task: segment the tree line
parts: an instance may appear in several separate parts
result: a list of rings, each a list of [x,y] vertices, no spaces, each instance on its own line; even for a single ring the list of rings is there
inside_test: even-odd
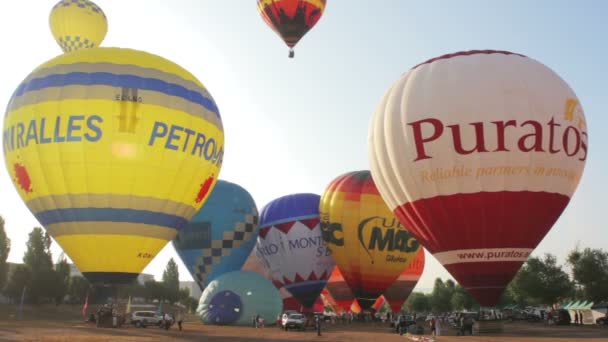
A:
[[[591,301],[597,303],[608,301],[608,253],[602,249],[593,249],[589,248],[581,249],[577,247],[568,254],[565,265],[559,265],[555,256],[551,254],[546,254],[542,257],[531,257],[527,260],[503,293],[499,306],[517,305],[521,307],[543,305],[549,306],[555,304],[579,300]],[[463,288],[450,279],[445,281],[437,277],[431,293],[427,294],[416,292],[412,293],[404,304],[403,309],[407,311],[424,312],[444,312],[479,309],[479,305]],[[565,266],[571,269],[572,277],[564,270]]]
[[[585,300],[597,303],[608,300],[608,253],[602,249],[581,249],[577,247],[567,255],[566,265],[559,265],[555,256],[547,253],[542,257],[529,257],[503,294],[499,306],[516,304],[521,306],[530,305],[547,305],[574,300]],[[90,303],[104,303],[108,298],[97,298],[100,294],[109,292],[92,285],[82,276],[70,276],[70,267],[64,257],[53,264],[50,248],[52,241],[49,235],[40,227],[36,227],[30,233],[23,259],[24,264],[16,265],[9,274],[7,260],[11,245],[4,228],[4,220],[0,216],[0,291],[13,302],[20,302],[25,288],[25,302],[33,304],[53,302],[59,305],[65,301],[75,304],[83,303],[87,295]],[[191,297],[187,289],[179,289],[179,273],[177,265],[174,260],[170,259],[163,274],[161,282],[149,281],[142,285],[136,282],[130,285],[113,287],[110,291],[115,298],[141,297],[149,302],[155,300],[172,303],[179,302],[195,310],[198,301]],[[473,310],[480,305],[459,285],[450,279],[445,281],[437,277],[431,294],[413,292],[403,306],[406,311],[446,312],[456,310]],[[564,270],[565,266],[570,268],[571,276]]]
[[[171,257],[164,271],[161,283],[154,280],[141,284],[136,281],[131,284],[119,286],[101,287],[91,284],[83,276],[70,276],[70,266],[64,257],[60,256],[55,264],[50,250],[52,238],[41,227],[36,227],[30,232],[23,258],[23,263],[12,267],[9,275],[9,265],[6,260],[10,251],[10,240],[7,236],[4,227],[4,220],[0,216],[0,292],[13,303],[20,303],[23,295],[24,303],[31,304],[54,303],[58,305],[63,303],[76,304],[83,304],[87,299],[89,303],[106,303],[108,294],[115,298],[125,299],[129,297],[142,297],[147,303],[156,300],[169,303],[180,303],[193,310],[197,307],[198,301],[190,296],[189,289],[179,289],[179,273],[177,263]]]

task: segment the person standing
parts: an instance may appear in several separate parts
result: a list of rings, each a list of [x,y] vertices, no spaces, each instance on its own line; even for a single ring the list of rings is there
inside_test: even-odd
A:
[[[429,324],[430,324],[431,335],[434,336],[436,336],[436,321],[435,317],[432,317]]]
[[[315,317],[316,323],[317,336],[321,336],[321,328],[322,320],[320,315],[316,315]]]
[[[183,317],[182,311],[180,311],[179,310],[177,319],[178,327],[179,331],[182,331],[182,327]]]

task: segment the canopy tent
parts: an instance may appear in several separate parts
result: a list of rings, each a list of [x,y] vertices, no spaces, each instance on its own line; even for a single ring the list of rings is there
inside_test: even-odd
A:
[[[577,313],[581,315],[582,324],[595,324],[595,319],[591,309],[593,306],[593,302],[589,301],[578,301],[572,305],[568,309],[572,317],[574,317],[574,314]]]

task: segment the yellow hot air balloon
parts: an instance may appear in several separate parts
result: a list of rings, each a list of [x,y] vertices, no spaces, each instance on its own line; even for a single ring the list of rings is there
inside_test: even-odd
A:
[[[413,260],[421,246],[399,222],[380,196],[369,171],[365,170],[347,173],[333,180],[325,190],[320,203],[320,214],[324,240],[332,251],[332,255],[344,278],[362,308],[369,309],[377,299],[398,277],[401,273]]]
[[[124,283],[133,280],[160,250],[165,246],[202,206],[215,183],[222,164],[224,139],[221,117],[213,99],[205,88],[192,74],[170,61],[158,56],[137,50],[113,48],[83,49],[56,57],[37,68],[16,89],[7,107],[3,130],[3,144],[6,166],[21,197],[38,220],[56,240],[85,276],[93,283]]]
[[[52,9],[49,18],[49,23],[52,34],[55,39],[64,52],[68,52],[75,51],[82,48],[89,48],[98,47],[105,37],[108,28],[107,19],[101,8],[91,1],[87,0],[60,0]]]

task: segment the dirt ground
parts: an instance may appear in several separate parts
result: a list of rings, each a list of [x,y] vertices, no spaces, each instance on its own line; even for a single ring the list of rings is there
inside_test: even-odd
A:
[[[374,322],[370,323],[335,324],[325,323],[322,327],[322,336],[317,336],[316,331],[310,327],[305,331],[283,331],[274,326],[258,329],[252,327],[212,326],[203,325],[197,317],[192,315],[187,316],[183,331],[178,331],[176,325],[168,331],[162,330],[157,327],[137,328],[130,326],[119,328],[98,328],[93,324],[83,323],[80,306],[59,305],[25,306],[21,319],[17,319],[17,307],[13,305],[0,305],[0,341],[66,341],[73,342],[84,341],[88,342],[113,341],[193,341],[237,342],[242,341],[254,342],[259,341],[304,341],[383,342],[400,341],[407,342],[412,340],[404,336],[399,336],[385,323]],[[580,341],[591,342],[608,341],[608,328],[596,326],[547,326],[542,323],[504,322],[504,333],[480,336],[454,336],[456,331],[443,327],[442,332],[443,336],[436,337],[435,341],[448,342],[459,341],[526,342],[549,341]],[[427,335],[430,330],[426,327]]]
[[[54,321],[50,319],[26,320],[8,320],[0,320],[0,341],[106,341],[215,341],[220,342],[253,341],[328,341],[361,342],[378,340],[383,342],[400,341],[411,341],[405,336],[396,335],[386,324],[376,323],[354,323],[349,325],[335,324],[324,324],[321,336],[317,336],[316,331],[309,329],[305,331],[283,331],[274,326],[258,329],[250,327],[206,326],[194,319],[184,323],[184,331],[179,331],[173,327],[169,332],[156,327],[140,328],[131,327],[113,328],[97,328],[93,325],[75,321]],[[518,323],[505,323],[504,333],[487,336],[436,336],[435,341],[447,342],[454,341],[491,341],[500,342],[521,341],[526,342],[549,341],[608,341],[608,328],[589,326],[548,327],[540,323],[516,322]],[[444,331],[453,335],[455,331]]]

